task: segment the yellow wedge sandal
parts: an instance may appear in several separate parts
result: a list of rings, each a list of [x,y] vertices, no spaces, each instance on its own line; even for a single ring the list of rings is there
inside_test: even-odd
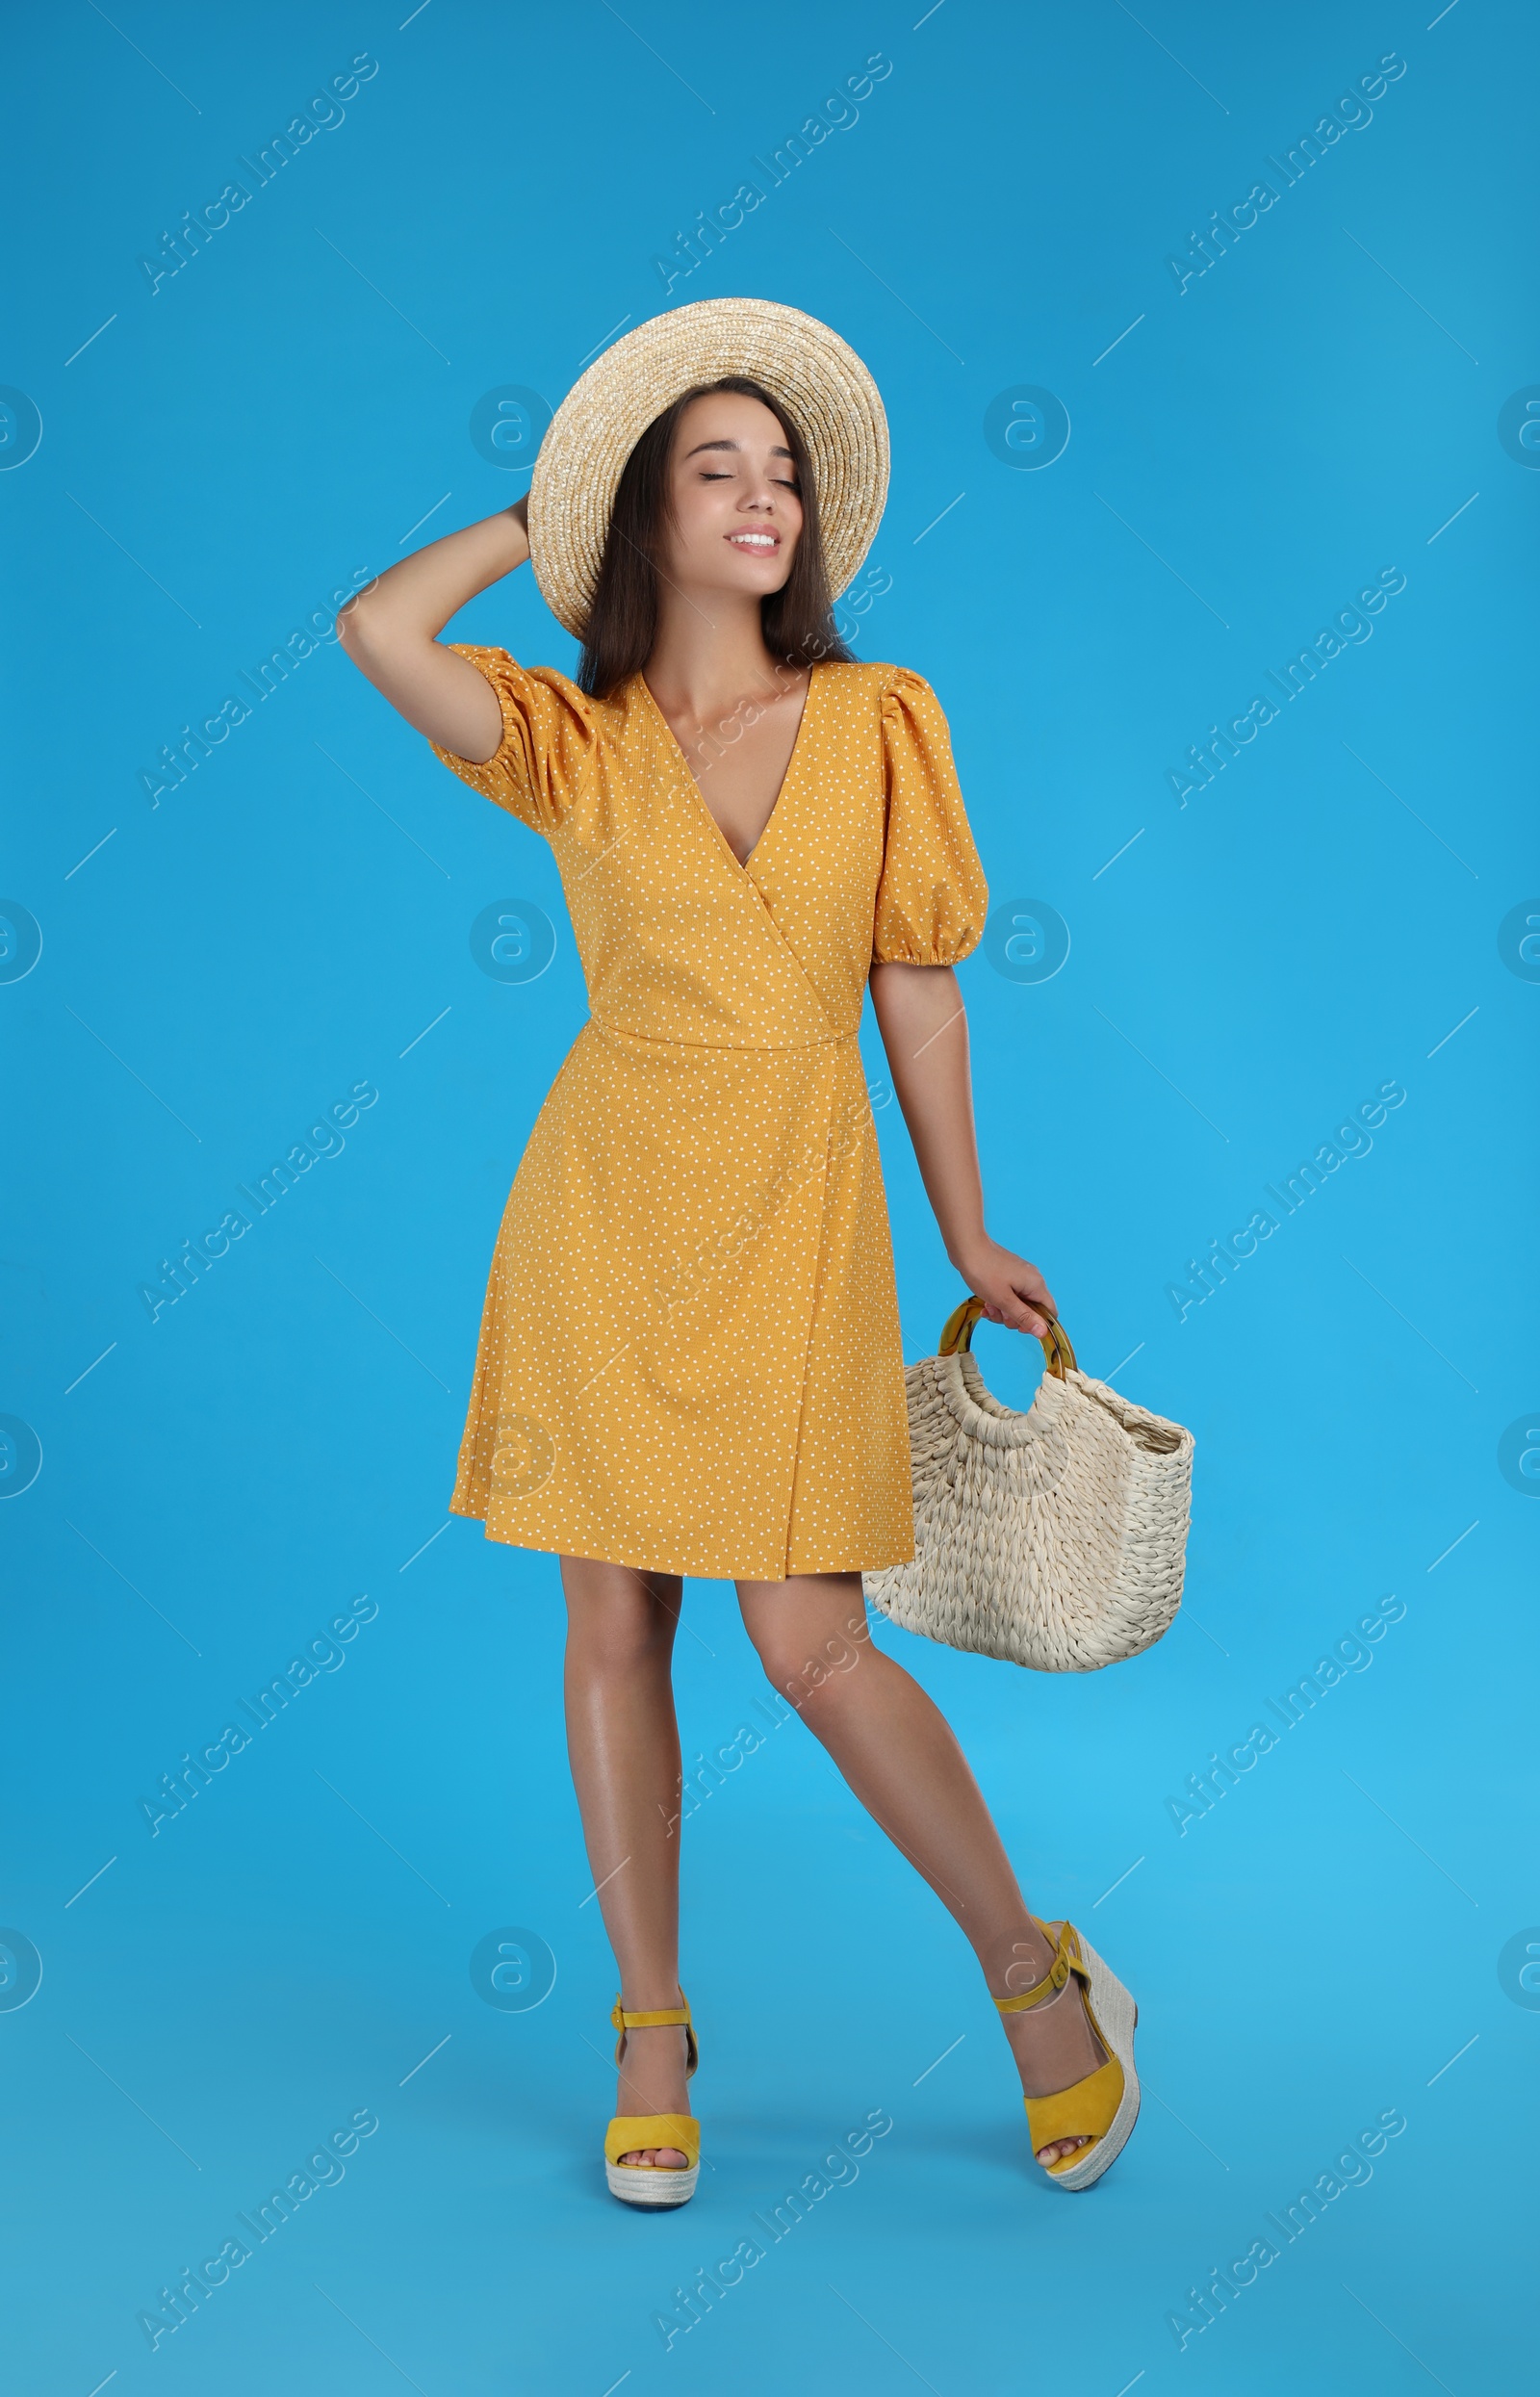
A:
[[[1034,2157],[1042,2147],[1078,2136],[1090,2142],[1044,2170],[1048,2178],[1066,2191],[1090,2187],[1116,2158],[1134,2127],[1140,2106],[1140,2088],[1134,2061],[1134,2035],[1139,2010],[1129,1992],[1067,1920],[1059,1935],[1048,1973],[1028,1991],[994,2001],[1002,2016],[1024,2012],[1053,1998],[1074,1976],[1089,2022],[1106,2052],[1106,2062],[1066,2090],[1023,2100]],[[1053,1940],[1047,1924],[1038,1923],[1045,1938]]]
[[[672,2113],[644,2116],[620,2115],[610,2119],[603,2146],[609,2193],[632,2206],[662,2208],[680,2206],[694,2195],[698,2183],[701,2137],[699,2121],[692,2116]],[[682,2025],[686,2034],[686,2080],[696,2073],[699,2059],[698,2045],[687,2001],[681,1993],[679,2007],[653,2011],[626,2012],[618,1995],[610,2019],[618,2034],[614,2062],[621,2066],[629,2029]],[[688,2161],[683,2169],[654,2165],[624,2165],[619,2158],[637,2150],[672,2148],[684,2153]]]

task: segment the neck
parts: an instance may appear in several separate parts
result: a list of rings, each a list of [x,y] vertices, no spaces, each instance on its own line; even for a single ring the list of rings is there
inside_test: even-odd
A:
[[[792,671],[773,657],[763,638],[758,600],[716,591],[689,591],[665,584],[661,588],[657,635],[644,670],[649,686],[666,714],[689,713],[699,722],[732,709],[749,696],[770,698],[796,681]]]

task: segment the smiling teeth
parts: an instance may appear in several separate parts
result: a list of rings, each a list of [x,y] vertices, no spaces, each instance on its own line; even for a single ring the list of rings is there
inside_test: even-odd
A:
[[[734,545],[761,548],[774,548],[777,544],[774,536],[750,534],[729,536]]]

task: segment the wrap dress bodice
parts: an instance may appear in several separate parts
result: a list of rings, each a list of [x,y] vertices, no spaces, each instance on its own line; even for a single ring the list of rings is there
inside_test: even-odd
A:
[[[988,891],[957,786],[944,716],[924,681],[890,665],[814,665],[798,735],[771,818],[745,863],[734,855],[641,674],[600,702],[556,671],[523,669],[501,650],[455,644],[497,693],[505,729],[499,751],[481,765],[436,749],[452,771],[552,843],[591,1007],[541,1109],[516,1174],[496,1244],[451,1508],[512,1544],[673,1573],[768,1580],[813,1571],[874,1571],[913,1556],[910,1461],[899,1326],[885,1194],[858,1037],[871,963],[951,964],[969,954],[983,933]]]

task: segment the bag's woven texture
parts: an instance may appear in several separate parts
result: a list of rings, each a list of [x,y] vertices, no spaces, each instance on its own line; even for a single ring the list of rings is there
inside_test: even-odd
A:
[[[1190,1431],[1120,1398],[1107,1385],[1078,1371],[1045,1377],[1026,1413],[1006,1409],[988,1392],[971,1353],[924,1358],[906,1371],[917,1553],[911,1562],[864,1576],[864,1590],[878,1608],[902,1627],[953,1646],[1045,1671],[1091,1671],[1142,1651],[1168,1630],[1181,1600],[1194,1442]]]

